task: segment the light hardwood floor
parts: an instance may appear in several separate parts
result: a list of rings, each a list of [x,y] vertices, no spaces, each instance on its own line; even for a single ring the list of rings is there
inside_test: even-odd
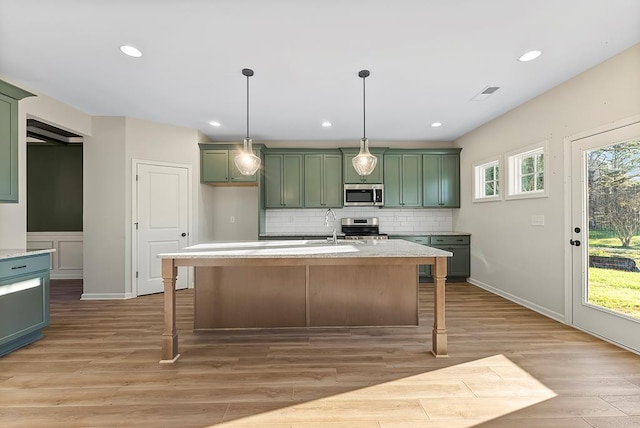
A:
[[[102,426],[203,427],[219,425],[266,427],[468,427],[475,426],[520,427],[640,427],[640,357],[547,318],[468,284],[447,284],[447,308],[450,358],[438,359],[431,356],[432,284],[420,284],[420,327],[332,329],[192,334],[192,290],[178,292],[178,327],[182,357],[175,365],[159,365],[163,308],[161,294],[124,301],[80,301],[81,284],[73,281],[53,281],[51,295],[51,324],[40,341],[0,359],[0,427],[49,427]]]

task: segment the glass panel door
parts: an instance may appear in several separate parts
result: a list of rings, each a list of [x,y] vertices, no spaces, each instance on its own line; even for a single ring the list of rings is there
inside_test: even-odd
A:
[[[572,295],[573,323],[578,327],[634,350],[640,351],[640,124],[635,124],[595,135],[572,142],[572,208],[573,228],[570,243],[573,247],[573,282]]]

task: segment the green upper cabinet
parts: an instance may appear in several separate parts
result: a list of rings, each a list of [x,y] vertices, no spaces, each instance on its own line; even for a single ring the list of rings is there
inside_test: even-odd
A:
[[[339,153],[332,154],[322,153],[304,154],[304,206],[308,208],[337,208],[342,207],[342,191],[343,187],[342,176],[342,155]]]
[[[0,80],[0,202],[5,203],[18,203],[18,101],[33,94]]]
[[[385,149],[370,149],[370,152],[378,158],[378,162],[372,174],[365,176],[359,175],[354,168],[351,160],[359,153],[359,149],[342,149],[343,155],[343,169],[344,183],[350,184],[369,183],[376,184],[383,183],[383,162]]]
[[[414,153],[402,153],[389,151],[384,154],[384,206],[401,208],[410,207],[422,207],[422,154]]]
[[[303,155],[299,154],[275,154],[267,153],[264,159],[265,187],[264,185],[265,197],[265,208],[303,208]]]
[[[454,154],[427,154],[423,155],[423,206],[430,208],[460,208],[460,173],[459,150]]]
[[[232,145],[212,144],[200,143],[201,153],[201,183],[218,184],[251,183],[256,183],[257,179],[258,173],[248,176],[242,174],[236,166],[234,160],[235,156],[241,152],[241,149]],[[256,155],[260,157],[260,149],[254,146],[253,150]]]
[[[201,182],[205,183],[220,182],[229,182],[229,154],[228,150],[201,150]]]

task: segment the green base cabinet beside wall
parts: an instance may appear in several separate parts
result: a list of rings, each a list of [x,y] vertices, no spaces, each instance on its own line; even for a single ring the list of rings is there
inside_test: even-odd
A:
[[[42,337],[42,329],[49,325],[49,279],[50,257],[49,253],[18,257],[0,260],[0,356],[27,345]]]
[[[0,80],[0,203],[18,203],[18,127],[19,123],[18,114],[18,101],[26,97],[35,95]]]
[[[390,236],[390,238],[397,239],[401,239],[420,244],[425,245],[451,252],[453,256],[447,259],[447,279],[466,280],[470,275],[470,235],[441,235],[407,236],[403,235],[401,236]],[[428,281],[432,279],[431,269],[431,265],[420,265],[419,270],[420,280]]]

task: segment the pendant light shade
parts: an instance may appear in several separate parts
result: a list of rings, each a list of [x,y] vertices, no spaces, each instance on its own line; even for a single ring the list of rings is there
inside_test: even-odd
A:
[[[234,162],[239,171],[244,175],[249,176],[255,174],[260,167],[261,163],[261,159],[253,153],[252,146],[252,141],[249,135],[249,78],[254,74],[253,70],[244,68],[241,73],[247,78],[247,115],[246,136],[245,138],[242,152],[234,157]]]
[[[360,141],[360,149],[359,154],[352,159],[352,163],[354,168],[359,175],[370,175],[374,170],[378,161],[377,157],[370,153],[368,145],[368,139],[366,136],[366,99],[365,80],[370,74],[369,70],[362,70],[357,74],[363,81],[363,137]]]

